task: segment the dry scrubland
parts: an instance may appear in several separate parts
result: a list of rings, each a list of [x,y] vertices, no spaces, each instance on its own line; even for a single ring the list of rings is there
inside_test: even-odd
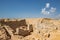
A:
[[[60,40],[60,20],[51,19],[47,18],[29,18],[31,19],[28,18],[26,19],[0,19],[0,40]]]

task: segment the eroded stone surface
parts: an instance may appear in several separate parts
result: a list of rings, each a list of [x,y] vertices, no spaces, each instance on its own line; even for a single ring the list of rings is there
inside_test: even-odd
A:
[[[47,18],[35,18],[31,19],[33,18],[29,19],[30,18],[26,19],[0,19],[0,29],[2,26],[2,30],[0,30],[0,40],[1,40],[1,36],[3,39],[3,40],[60,40],[60,20],[51,19]],[[3,33],[4,32],[5,32],[4,35],[2,35]],[[5,31],[3,31],[3,30],[4,30]],[[8,33],[8,34],[7,35],[7,33]],[[8,35],[9,35],[9,36],[8,37]],[[5,36],[7,37],[4,37]],[[4,39],[4,38],[5,38],[6,39]]]

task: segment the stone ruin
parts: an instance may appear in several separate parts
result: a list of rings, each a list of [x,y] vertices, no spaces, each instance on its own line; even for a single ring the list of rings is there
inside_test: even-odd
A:
[[[22,20],[14,19],[15,20],[7,19],[0,19],[0,40],[60,40],[60,21],[58,20],[45,18],[40,18],[42,19],[39,18],[37,19],[20,19]]]
[[[9,19],[6,23],[5,20],[6,19],[4,19],[0,20],[0,22],[1,26],[5,26],[3,25],[10,26],[8,27],[12,29],[10,30],[14,30],[12,31],[14,35],[19,35],[24,37],[30,35],[31,33],[32,31],[33,33],[33,27],[32,26],[34,25],[30,24],[29,26],[29,30],[28,28],[28,24],[26,24],[26,20],[25,19],[18,21],[9,21]],[[7,37],[8,35],[11,39],[11,36],[4,27],[2,28],[5,30]],[[18,28],[18,33],[15,32],[17,32],[16,28],[17,30]],[[24,29],[25,29],[25,30],[24,31]]]

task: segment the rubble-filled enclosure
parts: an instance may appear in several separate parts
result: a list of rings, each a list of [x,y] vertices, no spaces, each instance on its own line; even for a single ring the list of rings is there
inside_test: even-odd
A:
[[[60,21],[58,20],[45,18],[34,18],[32,19],[0,19],[0,40],[60,40]]]

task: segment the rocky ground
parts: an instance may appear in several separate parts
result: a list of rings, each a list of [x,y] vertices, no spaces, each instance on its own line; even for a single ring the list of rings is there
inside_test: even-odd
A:
[[[26,19],[0,19],[0,40],[60,40],[60,20],[53,19],[45,18],[29,18],[31,19],[28,18]]]

